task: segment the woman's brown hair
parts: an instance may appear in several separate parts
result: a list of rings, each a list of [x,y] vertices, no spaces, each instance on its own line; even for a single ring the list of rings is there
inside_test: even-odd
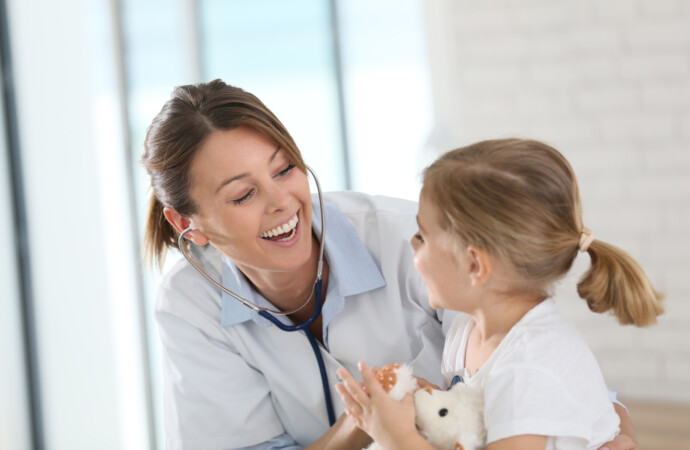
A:
[[[144,236],[143,248],[146,259],[152,266],[156,263],[161,266],[169,247],[177,248],[177,233],[164,216],[164,207],[171,207],[184,217],[195,214],[197,207],[190,196],[190,169],[193,158],[206,140],[214,131],[232,129],[242,125],[251,127],[271,138],[285,151],[289,159],[302,171],[306,171],[300,152],[289,133],[273,113],[255,96],[239,88],[229,85],[218,79],[210,82],[177,87],[149,126],[144,144],[145,150],[141,160],[151,179],[152,190]]]
[[[548,296],[548,289],[569,271],[578,252],[581,236],[585,231],[582,220],[582,210],[576,177],[570,165],[560,152],[545,144],[534,140],[506,139],[484,141],[446,153],[424,171],[423,192],[441,211],[440,223],[443,228],[456,234],[463,244],[477,246],[511,264],[524,281],[524,287]],[[599,313],[612,311],[621,324],[652,325],[663,311],[662,294],[654,290],[646,274],[636,261],[620,248],[595,239],[586,249],[591,259],[591,266],[578,283],[578,292],[592,310]]]

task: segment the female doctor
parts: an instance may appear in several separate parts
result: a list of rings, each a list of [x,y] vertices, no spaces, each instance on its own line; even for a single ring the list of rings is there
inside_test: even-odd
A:
[[[165,275],[159,287],[156,311],[163,351],[165,431],[167,449],[280,448],[363,448],[370,440],[342,412],[344,407],[334,388],[338,367],[355,373],[357,361],[365,360],[377,366],[392,362],[411,364],[415,374],[441,386],[440,365],[445,325],[452,323],[451,313],[430,309],[422,280],[414,267],[409,239],[416,231],[416,203],[349,192],[311,196],[305,164],[294,142],[278,119],[255,96],[219,81],[178,87],[148,128],[142,162],[150,175],[152,189],[144,245],[149,260],[161,264],[169,246],[188,254]],[[631,438],[622,436],[608,448],[636,448]],[[620,413],[625,433],[632,435],[626,413]]]

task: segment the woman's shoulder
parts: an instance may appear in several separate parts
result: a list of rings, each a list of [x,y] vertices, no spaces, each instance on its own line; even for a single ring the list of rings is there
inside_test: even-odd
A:
[[[168,313],[181,316],[202,314],[206,316],[211,315],[215,316],[220,314],[221,294],[219,290],[213,286],[185,259],[181,257],[162,277],[158,285],[156,308],[156,313]],[[219,280],[221,276],[221,268],[222,260],[220,252],[212,246],[198,247],[191,245],[190,252],[200,266],[212,277]]]

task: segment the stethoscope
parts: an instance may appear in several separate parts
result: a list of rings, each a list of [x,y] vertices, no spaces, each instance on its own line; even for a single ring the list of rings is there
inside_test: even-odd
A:
[[[249,301],[226,288],[203,270],[190,254],[184,241],[184,236],[189,232],[196,229],[191,225],[181,233],[178,239],[178,247],[190,264],[212,284],[219,289],[237,300],[271,322],[283,331],[291,332],[301,330],[305,333],[313,350],[319,368],[329,421],[331,426],[335,423],[335,415],[325,364],[317,342],[310,330],[309,327],[320,315],[322,308],[321,295],[323,262],[325,238],[325,214],[320,184],[313,170],[309,167],[305,166],[315,181],[320,205],[321,229],[319,255],[316,278],[310,295],[303,304],[291,311],[283,312],[257,306]],[[272,315],[287,316],[300,310],[306,306],[315,295],[316,304],[315,311],[308,319],[300,324],[292,325],[285,324]]]

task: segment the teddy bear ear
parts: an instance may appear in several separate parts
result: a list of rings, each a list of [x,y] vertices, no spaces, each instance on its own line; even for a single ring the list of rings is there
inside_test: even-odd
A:
[[[456,443],[454,449],[455,450],[464,450],[463,446],[459,443]]]
[[[397,370],[400,368],[399,364],[387,364],[378,371],[375,377],[379,382],[382,386],[385,392],[390,392],[396,384],[398,380],[397,374]]]

